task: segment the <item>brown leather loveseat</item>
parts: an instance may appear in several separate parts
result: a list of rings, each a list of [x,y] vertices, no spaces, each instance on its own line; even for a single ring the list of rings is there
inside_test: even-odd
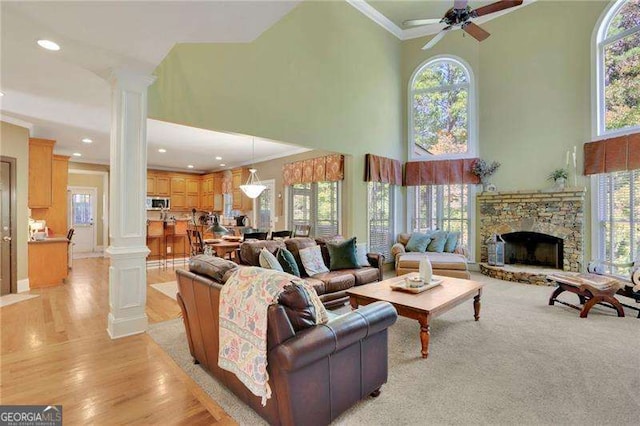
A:
[[[382,280],[382,270],[384,262],[384,255],[377,253],[367,253],[367,259],[371,265],[355,269],[346,269],[331,271],[314,275],[310,277],[307,275],[299,255],[299,251],[310,246],[321,245],[325,265],[329,268],[329,259],[324,240],[319,239],[315,240],[311,238],[301,237],[277,241],[268,241],[250,240],[243,243],[238,250],[240,265],[259,266],[259,252],[264,247],[275,255],[279,248],[287,248],[293,255],[296,261],[302,277],[305,281],[313,286],[325,306],[329,308],[343,305],[348,301],[347,290],[355,286],[371,283]]]
[[[254,396],[233,374],[218,367],[219,299],[222,285],[205,276],[177,269],[178,290],[177,298],[182,311],[190,351],[196,363],[200,364],[238,397],[272,425],[326,425],[357,402],[371,395],[376,397],[387,378],[387,363],[388,353],[387,328],[396,321],[397,313],[391,304],[384,302],[374,303],[334,319],[323,325],[315,325],[315,310],[310,302],[293,286],[286,289],[279,300],[279,304],[270,306],[268,312],[268,372],[272,396],[263,408],[260,397]]]

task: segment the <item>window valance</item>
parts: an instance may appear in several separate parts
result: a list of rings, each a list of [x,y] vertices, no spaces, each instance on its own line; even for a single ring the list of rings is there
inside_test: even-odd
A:
[[[628,135],[620,136],[603,140],[587,143],[584,146],[584,174],[588,175],[613,172],[618,171],[640,169],[640,132]]]
[[[476,184],[480,183],[479,178],[471,172],[472,165],[476,158],[471,159],[462,159],[431,161],[424,161],[410,162],[406,163],[405,172],[405,186],[432,185],[461,184]]]
[[[375,155],[371,154],[365,154],[365,176],[364,180],[367,182],[376,182],[389,183],[395,185],[402,185],[403,181],[403,176],[402,163],[401,161]]]
[[[326,156],[285,164],[282,169],[284,185],[286,186],[303,183],[324,182],[328,182],[339,181],[344,179],[344,156],[340,154],[334,154]]]

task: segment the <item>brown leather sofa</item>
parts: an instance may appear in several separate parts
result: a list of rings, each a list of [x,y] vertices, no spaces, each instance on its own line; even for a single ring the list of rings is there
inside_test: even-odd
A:
[[[371,395],[378,396],[380,387],[387,381],[387,363],[388,355],[387,328],[397,320],[397,313],[391,304],[384,302],[374,303],[320,325],[315,325],[315,311],[310,302],[293,286],[288,287],[279,300],[279,304],[270,306],[268,312],[268,330],[267,334],[269,383],[272,390],[272,396],[263,408],[260,397],[254,395],[231,373],[218,367],[219,299],[222,285],[205,276],[177,269],[178,290],[177,299],[181,308],[190,351],[196,363],[200,364],[238,397],[272,425],[326,425],[357,402]]]
[[[346,292],[349,288],[382,280],[382,270],[384,262],[384,255],[377,253],[368,253],[367,258],[372,266],[353,269],[346,269],[317,274],[310,277],[307,275],[300,258],[299,251],[310,246],[321,245],[325,265],[329,268],[329,259],[325,241],[320,239],[316,240],[304,237],[287,239],[283,241],[262,241],[254,240],[243,242],[238,251],[239,264],[259,266],[259,252],[263,247],[275,254],[279,248],[287,248],[293,255],[297,263],[303,279],[314,287],[324,305],[329,308],[344,305],[348,300]]]

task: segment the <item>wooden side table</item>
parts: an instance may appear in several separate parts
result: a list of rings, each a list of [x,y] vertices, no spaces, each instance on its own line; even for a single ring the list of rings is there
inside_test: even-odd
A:
[[[609,307],[616,310],[619,317],[625,317],[623,306],[614,296],[618,290],[624,286],[624,283],[614,279],[594,274],[580,274],[558,273],[549,275],[548,274],[547,278],[556,282],[558,286],[553,292],[549,300],[549,305],[554,305],[555,302],[580,310],[580,318],[587,318],[588,314],[592,307],[598,304]],[[566,291],[573,293],[577,295],[582,306],[578,306],[557,299],[559,295]]]

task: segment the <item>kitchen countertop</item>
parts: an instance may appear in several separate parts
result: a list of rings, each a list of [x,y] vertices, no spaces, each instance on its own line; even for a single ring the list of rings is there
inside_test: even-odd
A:
[[[58,243],[62,242],[67,243],[70,241],[64,236],[54,236],[52,237],[48,237],[43,240],[30,240],[29,239],[28,244],[39,244],[54,243]]]

